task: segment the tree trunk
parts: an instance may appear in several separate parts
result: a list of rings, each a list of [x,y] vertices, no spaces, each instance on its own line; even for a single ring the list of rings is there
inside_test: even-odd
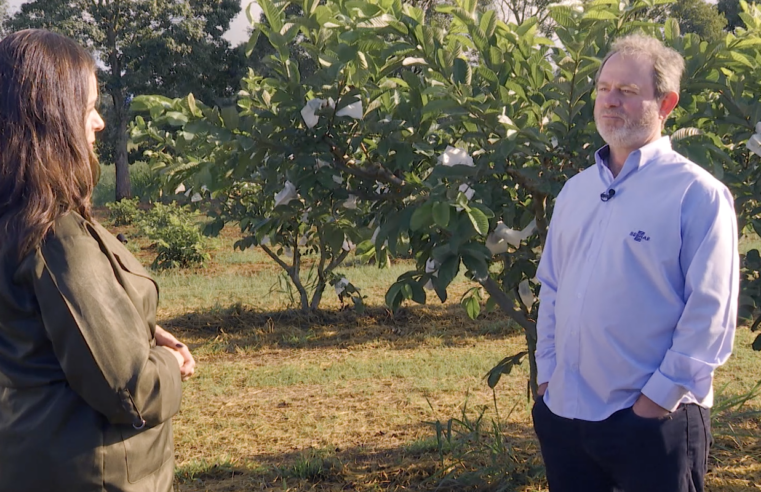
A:
[[[116,201],[131,197],[131,190],[127,149],[128,136],[127,127],[129,116],[129,110],[126,100],[123,75],[123,62],[119,52],[117,40],[119,34],[118,17],[111,17],[107,20],[105,29],[106,39],[105,44],[108,54],[109,75],[106,85],[106,91],[110,94],[113,104],[116,128],[115,156],[115,170],[116,176],[115,197]]]
[[[538,370],[536,360],[536,349],[537,341],[536,326],[534,326],[533,332],[530,330],[526,330],[525,335],[528,347],[529,365],[530,374],[529,375],[529,383],[528,385],[531,398],[534,399],[537,397],[538,385]]]
[[[115,117],[118,131],[115,144],[115,159],[116,183],[115,197],[116,201],[131,197],[131,189],[127,148],[128,137],[127,132],[127,127],[129,114],[125,104],[125,99],[121,90],[117,90],[112,93],[114,103]]]
[[[530,396],[535,399],[538,387],[537,380],[537,368],[535,355],[537,339],[536,321],[525,316],[523,312],[515,307],[514,297],[510,294],[504,291],[493,278],[489,277],[480,283],[495,301],[500,308],[504,312],[523,328],[528,347],[529,365],[530,372],[528,385]]]

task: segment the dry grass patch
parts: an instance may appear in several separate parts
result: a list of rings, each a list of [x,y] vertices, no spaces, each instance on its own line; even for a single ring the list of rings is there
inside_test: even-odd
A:
[[[433,490],[492,490],[483,479],[509,486],[506,490],[545,491],[541,462],[531,428],[529,405],[525,395],[526,367],[520,367],[500,383],[496,396],[500,417],[495,415],[491,392],[481,377],[502,356],[519,351],[523,344],[522,334],[508,328],[507,320],[494,318],[471,322],[446,308],[409,309],[402,333],[394,333],[394,318],[356,317],[342,312],[322,313],[311,323],[285,315],[276,323],[271,316],[249,312],[234,322],[221,317],[182,332],[200,355],[199,374],[186,387],[184,408],[176,419],[179,491],[223,490]],[[731,412],[718,421],[708,490],[727,492],[750,491],[761,481],[758,417]],[[746,390],[755,354],[747,350],[751,335],[745,329],[738,334],[738,356],[719,372],[719,385],[727,384],[718,399]],[[499,470],[486,478],[483,471],[494,465],[490,437],[495,421],[503,438],[504,454]],[[453,421],[452,444],[436,437],[435,421],[444,430]],[[282,341],[296,333],[313,333],[304,345],[290,345]],[[481,433],[469,433],[462,422],[473,424],[481,414]],[[458,482],[441,480],[450,470]],[[750,412],[759,406],[755,401],[748,405]],[[501,334],[493,328],[496,323],[503,327]],[[461,413],[466,400],[468,412]]]
[[[503,355],[521,350],[523,336],[509,328],[507,320],[494,315],[476,323],[446,308],[415,308],[396,319],[376,310],[377,318],[344,312],[321,313],[312,325],[296,317],[275,322],[267,315],[237,312],[235,322],[218,313],[201,315],[204,321],[185,331],[179,329],[182,318],[165,321],[181,333],[199,355],[199,374],[186,386],[183,409],[175,421],[179,474],[184,490],[206,490],[208,480],[186,472],[206,460],[215,482],[226,472],[225,487],[242,486],[262,479],[282,490],[283,484],[311,491],[315,481],[323,485],[313,490],[392,490],[396,487],[433,487],[438,481],[430,479],[441,467],[433,422],[444,422],[457,415],[466,399],[474,415],[483,411],[486,421],[494,418],[493,397],[482,377]],[[504,380],[498,394],[498,407],[506,413],[519,403],[510,423],[524,428],[524,440],[530,441],[526,424],[529,412],[525,397],[525,367]],[[305,453],[326,453],[332,472],[316,473],[308,481],[293,470],[304,469]],[[289,344],[294,333],[311,333],[309,344]],[[252,327],[246,320],[256,321]]]
[[[546,492],[539,450],[532,430],[526,392],[527,366],[519,367],[501,381],[496,391],[498,415],[483,375],[502,358],[525,347],[523,336],[501,312],[483,315],[476,321],[468,320],[457,302],[472,284],[460,276],[453,285],[448,303],[441,305],[433,299],[428,306],[407,306],[393,316],[382,305],[386,287],[413,264],[407,259],[384,271],[352,263],[342,268],[367,297],[368,311],[361,315],[341,305],[328,290],[320,312],[307,315],[291,311],[287,293],[278,287],[278,269],[256,250],[231,251],[238,232],[230,226],[211,245],[212,260],[204,267],[156,274],[161,290],[160,322],[190,345],[199,362],[197,376],[186,384],[182,410],[175,420],[178,491],[356,491],[463,490]],[[758,491],[761,480],[761,424],[758,398],[740,408],[715,417],[715,439],[706,489],[712,492]],[[749,349],[753,336],[744,328],[738,332],[734,356],[717,373],[717,403],[750,390],[758,379],[759,354]],[[130,240],[129,247],[149,265],[155,255],[150,244],[121,227]]]

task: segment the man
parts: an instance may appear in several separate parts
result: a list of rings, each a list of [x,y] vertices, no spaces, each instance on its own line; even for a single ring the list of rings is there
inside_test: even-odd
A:
[[[532,412],[545,463],[551,492],[595,492],[599,491],[654,492],[703,491],[709,444],[713,372],[730,356],[734,335],[738,289],[737,229],[732,197],[726,187],[697,165],[672,150],[669,138],[660,136],[666,120],[676,105],[684,62],[678,53],[647,36],[633,35],[617,40],[598,72],[594,115],[598,131],[607,144],[595,154],[596,165],[569,180],[559,195],[537,275],[542,283],[537,331],[538,397]]]

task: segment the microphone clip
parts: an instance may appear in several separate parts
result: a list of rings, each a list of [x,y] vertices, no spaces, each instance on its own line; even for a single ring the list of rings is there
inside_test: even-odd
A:
[[[601,193],[600,196],[601,201],[606,202],[608,201],[615,196],[616,190],[611,188],[606,192]]]

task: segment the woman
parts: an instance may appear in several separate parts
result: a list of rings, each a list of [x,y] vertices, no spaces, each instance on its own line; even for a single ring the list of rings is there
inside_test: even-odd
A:
[[[123,245],[92,219],[90,198],[100,170],[93,152],[95,133],[105,126],[95,108],[98,97],[94,60],[84,49],[63,36],[41,30],[25,30],[0,40],[0,492],[87,491],[171,491],[174,465],[171,418],[180,408],[181,380],[192,375],[195,363],[187,348],[155,324],[158,294],[156,284]]]

